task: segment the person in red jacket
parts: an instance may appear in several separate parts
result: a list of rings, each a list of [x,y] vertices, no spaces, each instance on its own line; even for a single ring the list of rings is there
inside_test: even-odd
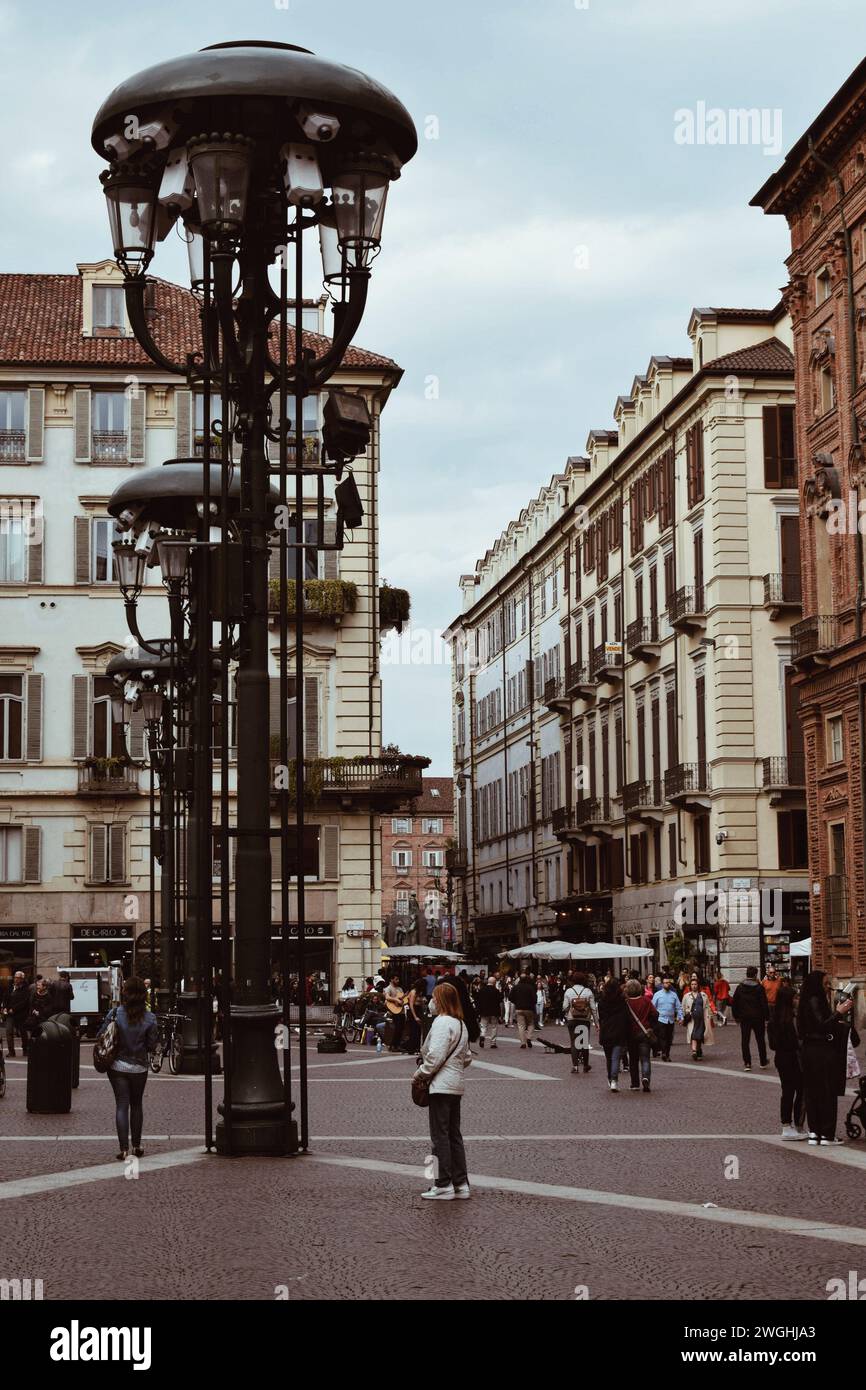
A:
[[[629,980],[625,987],[625,1001],[629,1015],[630,1035],[628,1047],[629,1064],[631,1077],[630,1090],[649,1092],[651,1083],[651,1039],[648,1035],[659,1018],[651,999],[646,996],[638,980]]]
[[[713,982],[713,991],[718,1012],[721,1026],[725,1026],[727,1021],[727,1009],[730,1002],[730,984],[720,973]]]

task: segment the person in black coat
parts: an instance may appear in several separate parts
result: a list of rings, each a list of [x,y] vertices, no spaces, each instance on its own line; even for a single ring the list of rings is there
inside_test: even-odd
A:
[[[631,1028],[629,1012],[619,983],[612,977],[605,985],[598,1003],[599,1027],[599,1040],[606,1056],[608,1085],[611,1091],[617,1091],[621,1057],[628,1046]]]
[[[441,978],[440,983],[450,983],[456,988],[460,997],[464,1021],[467,1027],[470,1042],[477,1041],[481,1032],[475,1008],[464,975],[457,976],[452,967],[449,972]]]
[[[745,980],[739,984],[733,994],[732,1007],[734,1018],[740,1024],[742,1058],[745,1070],[751,1071],[750,1037],[754,1032],[761,1068],[768,1066],[765,1030],[769,1014],[769,1006],[766,992],[758,977],[757,966],[748,966]]]
[[[496,1040],[499,1022],[502,999],[500,992],[491,981],[486,981],[478,990],[475,1001],[478,1016],[480,1020],[480,1047],[484,1047],[486,1039],[489,1037],[491,1048],[497,1048]]]
[[[783,982],[779,987],[774,1004],[771,1009],[768,1031],[769,1042],[774,1051],[774,1058],[781,1085],[781,1099],[780,1110],[783,1141],[805,1140],[808,1136],[803,1127],[805,1108],[802,1067],[800,1057],[800,1041],[796,1024],[794,990],[788,982]]]
[[[30,1006],[30,987],[23,972],[17,971],[13,979],[12,987],[7,996],[6,1003],[6,1035],[8,1056],[15,1057],[14,1039],[16,1031],[21,1039],[23,1056],[27,1056],[29,1037],[27,1023]]]
[[[809,973],[801,991],[798,1012],[798,1029],[801,1041],[801,1054],[807,1119],[810,1132],[809,1143],[825,1145],[841,1143],[836,1137],[838,1096],[844,1094],[847,1046],[849,1030],[846,1020],[853,1007],[853,1000],[848,999],[838,1004],[833,1003],[831,997],[832,983],[829,975],[819,969]]]

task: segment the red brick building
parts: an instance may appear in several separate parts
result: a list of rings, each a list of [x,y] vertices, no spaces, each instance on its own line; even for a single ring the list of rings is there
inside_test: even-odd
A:
[[[792,661],[800,673],[800,710],[805,743],[814,966],[826,968],[836,978],[866,980],[863,831],[866,724],[866,637],[864,633],[864,534],[866,527],[866,464],[863,441],[866,436],[866,60],[852,74],[786,156],[784,163],[751,200],[768,214],[785,215],[791,231],[790,281],[783,294],[793,320],[796,399],[796,446],[801,497],[801,537],[803,620],[792,628]]]
[[[453,784],[451,778],[423,776],[423,794],[381,821],[382,843],[382,897],[383,933],[389,944],[418,944],[445,945],[448,941],[448,876],[446,868],[446,851],[453,839]],[[412,931],[413,918],[417,912],[418,928]]]

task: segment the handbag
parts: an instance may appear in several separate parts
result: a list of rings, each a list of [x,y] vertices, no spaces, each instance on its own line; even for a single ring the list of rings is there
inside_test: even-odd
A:
[[[658,1046],[658,1039],[657,1035],[653,1029],[647,1029],[635,1013],[630,1004],[626,1000],[628,1009],[644,1036],[645,1041],[652,1047]]]
[[[105,1029],[96,1040],[93,1050],[93,1065],[96,1071],[103,1074],[107,1072],[115,1060],[119,1051],[120,1043],[120,1036],[116,1021],[116,1007],[109,1016],[109,1020]]]
[[[411,1093],[414,1104],[422,1108],[428,1108],[430,1100],[429,1091],[431,1082],[448,1061],[462,1041],[464,1024],[461,1023],[458,1038],[444,1059],[430,1076],[416,1076],[412,1078],[411,1087]]]

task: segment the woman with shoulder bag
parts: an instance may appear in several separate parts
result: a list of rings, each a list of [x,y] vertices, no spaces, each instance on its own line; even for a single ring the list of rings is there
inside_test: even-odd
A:
[[[437,1164],[433,1185],[421,1194],[424,1199],[439,1200],[468,1199],[471,1195],[468,1179],[464,1146],[461,1131],[461,1101],[464,1091],[464,1070],[471,1064],[472,1056],[460,996],[452,984],[443,982],[435,987],[432,998],[433,1023],[421,1047],[421,1063],[412,1079],[413,1099],[421,1105],[429,1104],[429,1121],[432,1151]]]
[[[715,1006],[706,987],[702,986],[697,975],[692,974],[688,987],[682,998],[682,1005],[684,1020],[687,1025],[687,1038],[690,1044],[692,1061],[702,1060],[703,1046],[712,1046],[714,1042],[714,1034]]]
[[[116,1124],[119,1147],[116,1157],[123,1162],[128,1156],[131,1124],[133,1153],[139,1159],[143,1154],[141,1143],[143,1124],[143,1096],[148,1074],[148,1054],[154,1052],[158,1039],[158,1026],[155,1016],[145,1008],[145,986],[141,979],[132,975],[122,986],[122,1004],[108,1013],[99,1032],[99,1038],[114,1024],[115,1045],[107,1072],[116,1101]]]
[[[658,1019],[657,1011],[643,989],[639,980],[629,980],[625,987],[625,1001],[630,1015],[629,1064],[632,1091],[642,1090],[648,1094],[651,1084],[651,1048],[657,1041],[653,1028]]]

